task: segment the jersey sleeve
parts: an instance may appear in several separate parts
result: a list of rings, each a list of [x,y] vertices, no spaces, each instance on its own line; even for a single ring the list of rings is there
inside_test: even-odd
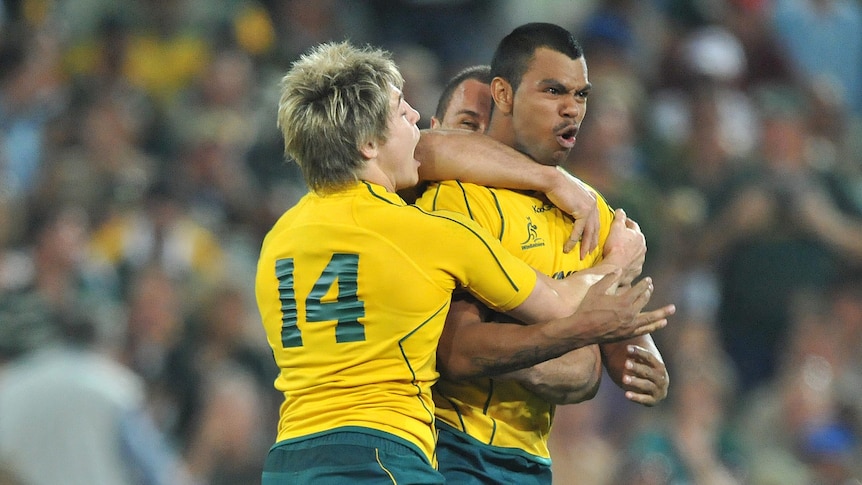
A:
[[[446,273],[453,275],[458,285],[468,291],[490,307],[500,311],[508,311],[520,305],[531,293],[537,283],[536,273],[530,266],[513,255],[485,229],[461,214],[448,210],[426,211],[433,223],[427,225],[434,233],[425,235],[428,241],[435,241],[425,245],[425,255],[430,260],[446,266],[442,268]]]
[[[445,181],[439,183],[431,184],[425,192],[416,203],[427,210],[449,210],[463,214],[487,230],[498,240],[502,239],[503,225],[503,220],[494,189],[474,184],[451,181]]]

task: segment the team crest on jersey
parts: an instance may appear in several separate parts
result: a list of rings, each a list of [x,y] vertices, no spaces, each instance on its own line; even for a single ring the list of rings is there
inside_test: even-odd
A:
[[[527,236],[526,240],[521,243],[521,249],[524,250],[544,246],[545,244],[542,238],[538,236],[538,226],[532,222],[531,218],[527,216],[526,226]]]

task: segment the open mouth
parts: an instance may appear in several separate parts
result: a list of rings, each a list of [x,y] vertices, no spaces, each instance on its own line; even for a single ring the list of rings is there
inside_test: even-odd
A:
[[[567,149],[571,148],[575,145],[577,132],[578,130],[576,126],[571,126],[563,130],[557,132],[556,137],[559,144],[563,147]]]

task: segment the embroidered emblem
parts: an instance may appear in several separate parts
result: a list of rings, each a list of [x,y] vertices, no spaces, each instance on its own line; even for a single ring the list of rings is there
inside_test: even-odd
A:
[[[542,238],[538,236],[538,226],[533,223],[530,217],[527,217],[527,223],[526,227],[527,233],[527,237],[525,241],[521,243],[521,249],[524,250],[532,248],[544,246],[544,242]]]

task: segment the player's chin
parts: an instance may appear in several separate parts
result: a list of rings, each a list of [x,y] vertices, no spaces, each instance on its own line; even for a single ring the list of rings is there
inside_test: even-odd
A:
[[[564,163],[567,159],[572,149],[564,149],[566,148],[554,151],[552,157],[556,165],[560,165]]]
[[[399,182],[397,190],[400,190],[416,186],[419,182],[419,178],[418,173],[414,171],[411,175],[404,177],[404,179]]]

